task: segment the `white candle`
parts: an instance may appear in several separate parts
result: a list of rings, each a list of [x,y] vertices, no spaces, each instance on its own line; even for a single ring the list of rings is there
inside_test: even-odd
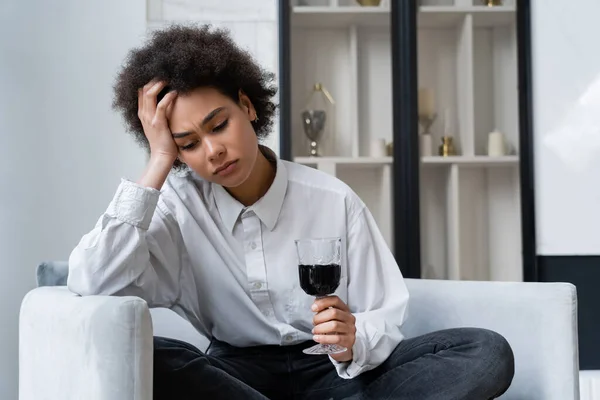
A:
[[[371,141],[370,148],[370,156],[372,157],[379,158],[384,157],[387,155],[385,139],[374,139]]]
[[[493,130],[495,131],[490,132],[488,136],[488,155],[493,157],[504,156],[506,153],[506,146],[504,136],[505,135],[497,130]]]
[[[432,89],[428,88],[423,88],[419,90],[418,103],[419,115],[431,117],[435,112],[434,97]]]

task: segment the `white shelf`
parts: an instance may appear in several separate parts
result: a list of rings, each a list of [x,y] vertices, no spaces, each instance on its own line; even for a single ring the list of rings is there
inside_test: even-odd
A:
[[[374,27],[390,27],[390,8],[380,7],[341,6],[336,7],[324,6],[294,6],[291,21],[293,27],[346,28],[351,26]],[[421,6],[418,15],[418,28],[451,28],[459,26],[466,15],[472,15],[474,27],[495,27],[509,25],[515,21],[516,10],[514,6],[500,6],[496,7],[474,6]]]
[[[438,156],[429,156],[420,158],[423,165],[441,165],[439,166],[457,165],[461,167],[493,167],[518,166],[519,161],[519,157],[515,155],[510,155],[501,157],[479,156],[450,156],[446,157]],[[294,162],[305,165],[316,166],[320,164],[334,164],[338,166],[369,167],[375,167],[385,165],[389,165],[393,163],[393,157],[383,157],[379,158],[373,157],[295,157]]]
[[[483,156],[450,156],[446,157],[438,156],[432,156],[422,157],[421,161],[423,165],[457,165],[460,167],[501,167],[512,166],[517,167],[519,164],[519,157],[515,155],[510,155],[506,156],[497,157]]]
[[[294,162],[301,164],[307,165],[334,164],[340,166],[371,167],[374,167],[392,164],[394,158],[390,157],[383,157],[379,158],[371,157],[294,157]]]
[[[515,6],[499,6],[495,7],[475,6],[422,6],[418,15],[418,24],[419,28],[451,28],[460,26],[464,17],[470,14],[473,18],[473,23],[474,27],[496,27],[509,25],[515,21],[516,11]]]

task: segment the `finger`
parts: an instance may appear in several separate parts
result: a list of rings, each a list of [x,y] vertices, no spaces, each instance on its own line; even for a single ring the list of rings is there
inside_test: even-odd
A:
[[[313,334],[343,334],[354,333],[355,330],[353,326],[351,326],[346,323],[339,321],[329,321],[315,326],[312,331]]]
[[[156,79],[152,79],[152,80],[148,82],[148,83],[144,85],[143,90],[144,95],[148,90],[158,83],[158,80]]]
[[[316,299],[311,309],[315,312],[319,312],[328,308],[333,307],[345,311],[349,312],[350,311],[348,307],[339,297],[334,295]]]
[[[167,93],[159,103],[156,110],[155,118],[162,118],[166,119],[166,115],[168,107],[173,104],[174,99],[176,98],[177,94],[175,91],[170,91],[172,92]]]
[[[350,335],[337,334],[335,335],[314,335],[313,338],[314,341],[321,344],[337,344],[347,348],[350,348],[351,339]]]
[[[158,81],[153,85],[146,91],[146,95],[151,97],[155,96],[168,84],[164,81]]]
[[[318,325],[330,321],[339,321],[350,324],[354,324],[356,318],[351,314],[345,311],[340,310],[335,308],[331,308],[323,311],[317,314],[313,318],[313,325]]]
[[[138,116],[140,119],[141,120],[142,119],[144,102],[144,92],[143,88],[142,88],[138,90]]]
[[[146,115],[151,115],[153,116],[156,112],[157,102],[156,98],[162,89],[166,86],[166,82],[161,81],[156,83],[145,92],[145,96],[144,103]]]
[[[175,101],[174,101],[177,96],[177,93],[175,93],[174,98],[170,101],[169,102],[166,108],[166,115],[167,117],[171,115],[173,107],[173,106],[175,103]]]

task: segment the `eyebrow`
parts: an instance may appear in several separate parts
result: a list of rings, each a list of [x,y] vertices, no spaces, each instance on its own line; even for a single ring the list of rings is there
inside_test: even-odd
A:
[[[201,123],[201,125],[203,125],[207,124],[211,120],[220,112],[226,108],[224,107],[218,107],[207,114],[203,119]],[[176,133],[172,133],[173,138],[177,139],[178,138],[182,138],[192,134],[194,133],[190,131],[185,131],[187,132]]]

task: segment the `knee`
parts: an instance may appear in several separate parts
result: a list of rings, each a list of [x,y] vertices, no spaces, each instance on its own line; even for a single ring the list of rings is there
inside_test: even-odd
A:
[[[194,362],[199,365],[208,364],[205,355],[199,350],[188,343],[173,339],[158,337],[154,337],[154,365],[155,371],[169,371],[178,370],[189,363]]]
[[[493,331],[484,329],[474,329],[472,332],[472,343],[477,345],[479,355],[477,363],[483,373],[484,370],[487,376],[491,377],[490,381],[498,395],[506,391],[510,385],[514,376],[515,367],[514,354],[510,345],[506,339],[501,335]]]

